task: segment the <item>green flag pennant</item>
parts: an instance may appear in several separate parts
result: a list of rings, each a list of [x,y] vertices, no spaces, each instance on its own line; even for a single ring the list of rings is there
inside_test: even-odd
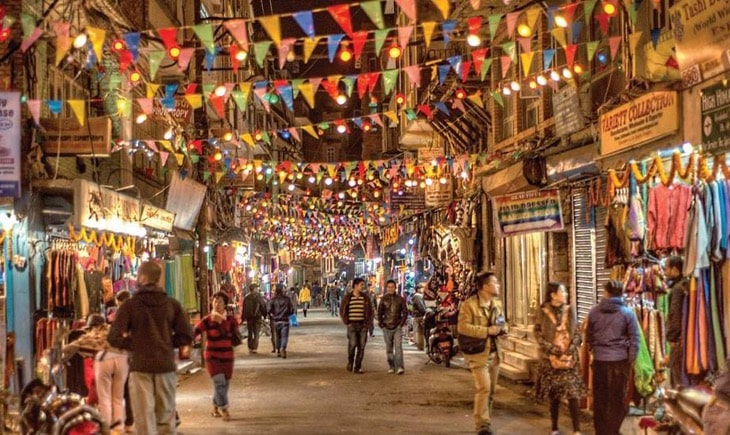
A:
[[[148,56],[149,70],[151,79],[154,80],[159,69],[161,62],[166,55],[166,50],[155,50],[149,52]]]
[[[502,16],[501,14],[498,14],[494,15],[490,15],[488,18],[490,37],[490,39],[494,40],[495,35],[498,29]]]
[[[375,50],[376,56],[379,56],[383,45],[391,29],[381,29],[374,32],[375,46]]]
[[[502,107],[504,107],[504,102],[501,93],[497,91],[491,91],[490,93],[495,102],[498,104]]]
[[[205,181],[207,182],[210,177],[211,173],[210,171],[206,170],[204,170],[203,173],[203,181]]]
[[[254,49],[254,55],[258,66],[263,68],[264,61],[267,55],[272,44],[272,41],[261,41],[253,43]]]
[[[25,13],[21,13],[20,18],[23,35],[24,38],[26,38],[32,34],[36,27],[35,23],[36,23],[37,18],[29,14]]]
[[[586,45],[587,55],[588,61],[592,61],[595,54],[599,45],[600,41],[588,41]]]
[[[583,8],[584,8],[585,23],[591,23],[592,21],[591,17],[597,0],[585,0]]]
[[[357,77],[358,76],[346,76],[341,78],[341,80],[345,85],[346,95],[349,97],[353,96],[352,95],[352,91],[354,87]]]
[[[636,24],[637,14],[637,10],[632,6],[627,8],[625,9],[627,9],[630,20],[632,26],[635,26]]]
[[[501,48],[505,53],[507,55],[514,61],[516,60],[516,45],[515,41],[508,41],[501,44]]]
[[[208,100],[211,93],[213,93],[214,89],[215,89],[216,85],[212,83],[204,83],[203,82],[202,87],[203,93],[202,91],[203,96],[206,101]]]
[[[481,67],[480,76],[480,81],[484,81],[487,74],[491,66],[492,60],[491,58],[485,58],[483,62]]]
[[[231,93],[231,97],[234,101],[234,102],[241,112],[245,112],[247,109],[247,104],[246,99],[242,91],[240,90],[233,90]]]
[[[303,83],[304,83],[305,79],[293,79],[290,81],[291,83],[293,94],[293,98],[297,98],[300,92],[299,86]]]
[[[384,29],[384,23],[380,0],[374,0],[361,3],[360,6],[370,19],[374,23],[378,29]]]
[[[398,78],[399,70],[394,69],[392,70],[386,70],[382,72],[382,78],[384,89],[385,95],[389,95],[394,87],[396,83]]]
[[[199,163],[200,157],[198,154],[191,154],[190,157],[191,163],[194,164],[195,164]]]
[[[271,139],[267,131],[262,131],[262,139],[265,143],[270,145],[271,143]]]
[[[417,115],[413,109],[409,108],[405,109],[406,114],[406,118],[410,121],[415,120],[417,117]]]
[[[200,41],[202,45],[208,53],[215,53],[215,48],[212,24],[206,23],[201,23],[193,26],[193,31]]]

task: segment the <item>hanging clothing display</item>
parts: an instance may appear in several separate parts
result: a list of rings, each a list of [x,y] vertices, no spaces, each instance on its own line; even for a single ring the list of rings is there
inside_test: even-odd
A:
[[[663,249],[680,249],[684,248],[684,242],[687,213],[692,195],[692,189],[688,186],[676,183],[669,186],[660,183],[649,190],[646,221],[646,245],[648,249],[656,250]]]

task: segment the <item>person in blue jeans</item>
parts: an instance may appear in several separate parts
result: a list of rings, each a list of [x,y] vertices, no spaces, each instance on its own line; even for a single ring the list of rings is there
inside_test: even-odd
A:
[[[365,281],[361,278],[354,278],[352,286],[352,291],[346,294],[343,299],[340,308],[340,316],[344,324],[347,325],[348,341],[348,357],[347,370],[359,374],[365,373],[362,369],[362,363],[369,329],[372,324],[374,315],[374,309],[371,301],[367,294],[364,293]]]
[[[289,321],[289,316],[295,313],[294,307],[290,298],[285,294],[286,288],[283,284],[276,284],[275,295],[270,302],[269,306],[268,313],[274,324],[275,331],[276,337],[275,341],[277,348],[277,357],[287,358],[287,350],[289,331],[290,326]]]
[[[377,309],[377,314],[378,324],[382,330],[386,346],[386,352],[389,368],[388,373],[396,373],[400,375],[404,373],[404,363],[402,343],[403,341],[403,328],[406,323],[408,315],[407,305],[405,299],[396,292],[396,284],[394,280],[389,280],[386,284],[386,293],[381,299]]]

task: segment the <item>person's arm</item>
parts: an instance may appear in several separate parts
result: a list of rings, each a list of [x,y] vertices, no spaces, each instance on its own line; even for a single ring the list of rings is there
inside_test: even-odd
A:
[[[258,300],[260,305],[260,317],[263,318],[267,317],[267,308],[266,301],[262,298],[264,297],[259,296]]]
[[[682,329],[682,317],[684,294],[684,286],[677,286],[670,291],[670,304],[667,322],[667,331],[666,336],[667,340],[670,344],[675,345],[680,341]]]
[[[340,305],[340,317],[344,324],[346,325],[349,323],[347,313],[348,313],[349,295],[345,295],[342,300],[342,301]]]
[[[538,311],[536,322],[534,326],[534,335],[537,342],[542,352],[547,355],[552,353],[553,349],[555,346],[546,339],[543,328],[544,323],[547,317],[541,307]]]
[[[173,335],[172,340],[174,348],[175,347],[187,346],[191,344],[193,340],[193,333],[187,315],[183,310],[181,305],[177,301],[170,299],[174,305],[175,315],[173,321]]]
[[[384,305],[381,300],[380,304],[377,308],[377,316],[378,326],[382,328],[383,326],[384,315],[385,309]]]
[[[206,329],[205,324],[207,316],[206,317],[197,322],[194,328],[193,333],[193,340],[194,340],[199,336],[203,334],[203,333]]]
[[[111,325],[109,332],[107,336],[107,341],[110,345],[119,349],[131,350],[131,311],[131,306],[130,302],[126,302],[116,311],[115,318]]]
[[[626,315],[628,319],[628,323],[629,355],[629,361],[633,364],[638,354],[640,345],[640,335],[639,326],[637,318],[633,310],[626,309]]]
[[[406,300],[403,296],[399,296],[399,298],[401,302],[401,317],[400,326],[402,327],[406,325],[408,316],[408,308]]]

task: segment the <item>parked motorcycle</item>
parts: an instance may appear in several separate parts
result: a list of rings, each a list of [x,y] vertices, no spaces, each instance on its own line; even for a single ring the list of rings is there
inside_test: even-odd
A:
[[[451,358],[456,355],[457,350],[454,344],[454,339],[450,324],[450,320],[439,308],[428,309],[424,317],[424,330],[426,335],[425,340],[427,344],[426,352],[430,360],[437,364],[444,364],[445,367],[450,367]]]
[[[712,394],[704,389],[695,387],[687,387],[679,389],[672,389],[658,388],[659,400],[664,411],[661,417],[662,429],[666,431],[670,434],[704,435],[702,415],[704,409],[712,398]]]
[[[47,350],[42,361],[46,369],[46,382],[39,379],[35,379],[25,386],[21,394],[20,428],[23,434],[56,435],[79,435],[108,434],[109,430],[98,411],[85,403],[83,398],[77,394],[59,390],[59,385],[63,385],[63,364],[59,362],[61,353],[61,343],[67,335],[67,331],[60,329],[56,333],[53,348]]]

